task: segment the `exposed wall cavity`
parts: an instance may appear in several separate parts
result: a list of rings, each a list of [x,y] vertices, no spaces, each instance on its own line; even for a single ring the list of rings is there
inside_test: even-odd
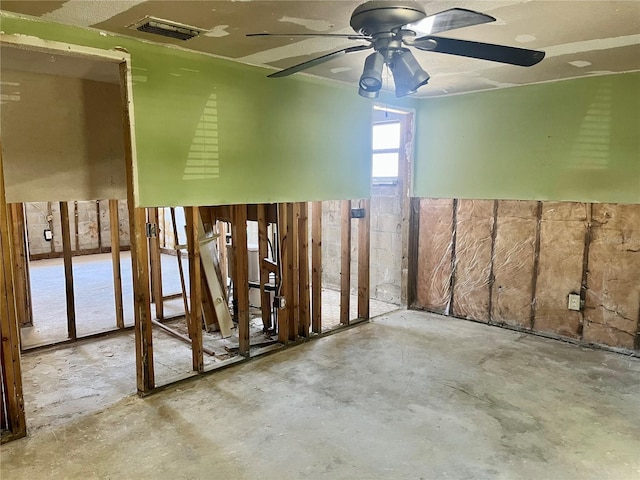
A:
[[[377,300],[398,305],[402,302],[402,233],[401,229],[402,215],[400,192],[397,186],[373,186],[371,194],[371,208],[370,271],[370,297]],[[323,287],[340,290],[341,226],[341,201],[325,201],[323,205],[323,233],[322,237],[323,259]],[[358,237],[357,219],[352,219],[351,284],[351,294],[357,294],[357,274],[358,270],[357,259]],[[353,202],[352,208],[358,208],[357,202]]]
[[[69,227],[72,252],[77,255],[109,252],[111,247],[111,231],[109,205],[107,200],[100,201],[85,201],[69,202]],[[62,231],[60,221],[60,202],[32,202],[25,204],[28,250],[31,259],[63,257]],[[128,249],[130,243],[128,209],[126,200],[120,200],[118,204],[118,211],[119,223],[118,227],[120,245],[121,249]],[[46,240],[44,231],[51,231],[51,240]]]
[[[640,205],[491,200],[421,199],[420,206],[416,307],[453,316],[551,334],[584,342],[632,350],[640,349],[638,326],[640,311]],[[579,311],[568,310],[568,294],[580,295],[582,305]]]

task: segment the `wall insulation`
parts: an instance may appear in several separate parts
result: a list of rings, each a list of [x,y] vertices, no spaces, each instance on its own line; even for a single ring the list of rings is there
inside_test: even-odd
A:
[[[640,348],[638,340],[638,325],[640,313],[640,205],[604,204],[495,200],[421,199],[418,248],[417,295],[414,307],[458,317],[541,332],[585,342],[632,350]],[[568,310],[568,296],[571,292],[581,295],[583,306],[581,311]]]

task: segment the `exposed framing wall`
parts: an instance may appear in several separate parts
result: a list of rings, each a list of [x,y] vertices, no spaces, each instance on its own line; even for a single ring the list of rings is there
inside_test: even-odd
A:
[[[2,146],[0,142],[0,251],[3,259],[0,265],[0,333],[1,343],[0,364],[0,443],[26,436],[26,421],[24,407],[20,358],[20,344],[14,291],[13,270],[13,255],[11,243],[11,229],[9,219],[9,211],[5,197],[2,154]]]
[[[73,58],[113,64],[117,72],[120,97],[119,124],[121,128],[126,183],[127,203],[134,206],[134,178],[135,140],[133,136],[133,120],[130,60],[128,54],[121,52],[111,52],[44,41],[31,37],[9,37],[1,35],[2,45],[38,54],[53,55],[63,54]],[[2,378],[7,379],[2,392],[6,392],[12,418],[16,418],[15,426],[9,424],[12,434],[21,434],[25,432],[24,414],[19,412],[21,403],[19,339],[14,297],[15,266],[11,263],[13,246],[9,239],[8,217],[4,187],[5,175],[1,171],[0,224],[2,231],[2,255],[3,265],[2,284],[3,300],[2,305],[3,373],[10,373]],[[153,366],[147,361],[150,348],[150,330],[148,326],[150,321],[148,259],[145,231],[145,210],[140,208],[129,208],[129,223],[134,233],[131,250],[135,306],[134,304],[137,376],[138,390],[145,391],[153,387]],[[64,200],[60,205],[65,261],[65,275],[67,280],[67,303],[72,307],[73,297],[69,230],[64,226],[69,225],[67,204]],[[69,336],[71,340],[75,339],[73,308],[68,308]],[[116,212],[110,217],[118,221],[117,205],[110,202],[110,206]],[[110,240],[116,244],[118,240],[114,235]]]
[[[468,319],[561,337],[583,342],[630,350],[639,350],[638,325],[640,310],[640,205],[632,205],[494,200],[420,199],[418,230],[416,297],[413,307]],[[580,311],[567,310],[569,293],[579,294],[583,303]]]
[[[72,234],[72,245],[73,255],[83,255],[101,253],[109,253],[111,249],[111,213],[110,200],[81,201],[75,200],[69,205],[70,213],[70,230]],[[27,233],[29,260],[63,257],[59,202],[48,202],[29,202],[24,204]],[[116,230],[121,250],[128,250],[129,244],[128,206],[126,200],[115,200],[117,204],[119,222]],[[51,231],[52,236],[51,240],[46,240],[44,236],[45,229]]]

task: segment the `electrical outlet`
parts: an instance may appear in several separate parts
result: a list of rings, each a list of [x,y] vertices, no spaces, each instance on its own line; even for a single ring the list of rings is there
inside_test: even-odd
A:
[[[274,298],[274,306],[278,309],[282,309],[286,308],[286,302],[285,297],[279,296],[275,297]]]
[[[568,297],[568,308],[569,310],[580,311],[581,309],[581,302],[580,295],[576,294],[569,294]]]
[[[45,229],[44,232],[44,237],[45,241],[50,241],[53,239],[53,235],[51,230],[49,229]]]

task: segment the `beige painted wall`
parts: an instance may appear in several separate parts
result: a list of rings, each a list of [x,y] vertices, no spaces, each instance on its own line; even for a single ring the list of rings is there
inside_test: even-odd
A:
[[[67,77],[2,69],[1,132],[7,201],[14,202],[108,199],[126,199],[125,164],[119,85]]]

